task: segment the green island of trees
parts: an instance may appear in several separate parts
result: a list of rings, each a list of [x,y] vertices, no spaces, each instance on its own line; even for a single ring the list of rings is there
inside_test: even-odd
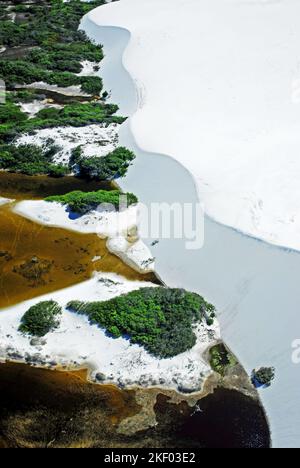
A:
[[[42,337],[59,326],[60,322],[60,317],[62,313],[61,308],[54,300],[47,301],[41,302],[33,306],[23,315],[19,329],[22,333],[26,333],[38,337]]]
[[[87,315],[92,324],[97,324],[114,337],[126,336],[130,338],[130,342],[142,345],[150,353],[159,358],[167,358],[175,356],[192,348],[196,342],[196,336],[194,332],[194,327],[196,323],[205,319],[205,315],[213,311],[214,307],[206,302],[201,296],[181,289],[159,288],[143,288],[104,302],[85,303],[78,301],[71,301],[67,307],[77,313]]]
[[[96,156],[90,157],[83,157],[81,148],[80,146],[73,150],[71,160],[71,164],[77,167],[78,170],[81,177],[99,180],[112,180],[116,178],[123,177],[126,173],[131,163],[135,158],[135,154],[131,151],[124,147],[119,147],[114,150],[105,156],[101,157]]]
[[[51,196],[44,199],[49,202],[58,202],[62,204],[67,205],[72,212],[80,214],[84,214],[95,209],[100,205],[107,205],[118,211],[120,206],[123,206],[123,201],[126,200],[128,206],[138,203],[137,197],[131,193],[123,193],[118,190],[107,191],[105,190],[101,190],[94,192],[88,192],[76,191],[68,193],[64,195]]]

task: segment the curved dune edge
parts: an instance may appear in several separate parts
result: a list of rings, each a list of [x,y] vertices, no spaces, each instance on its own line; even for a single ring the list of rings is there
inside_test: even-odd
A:
[[[143,142],[139,141],[138,136],[134,131],[133,120],[139,116],[140,111],[143,106],[143,100],[139,100],[143,94],[142,90],[139,87],[139,81],[129,68],[126,59],[130,47],[135,47],[132,43],[132,31],[123,26],[116,26],[114,22],[109,21],[103,25],[103,28],[111,28],[128,33],[125,46],[122,43],[122,65],[128,74],[130,80],[134,81],[135,93],[137,97],[138,111],[135,105],[133,107],[133,113],[129,112],[130,117],[127,121],[127,125],[133,136],[133,139],[138,147],[145,152],[151,151],[156,153],[157,149],[153,150],[143,144]],[[85,17],[85,21],[82,22],[81,28],[89,35],[90,33],[90,25],[92,26],[91,31],[92,31],[91,36],[96,41],[94,26],[98,27],[102,27],[101,21],[94,20],[93,15],[98,11],[96,9]],[[174,160],[182,170],[187,172],[191,177],[191,181],[194,181],[196,188],[199,192],[197,185],[197,180],[193,174],[190,171],[186,164],[170,155],[167,151],[162,151],[158,149],[159,154]],[[243,386],[236,379],[236,389],[243,392]],[[102,13],[104,8],[109,8],[111,5],[101,6],[102,10],[98,13]],[[255,396],[259,401],[259,402],[262,407],[257,391],[254,391]],[[126,107],[132,109],[132,105],[127,102]],[[246,374],[245,383],[247,380],[249,385],[249,379]],[[117,92],[120,98],[119,89],[113,90]],[[220,384],[222,387],[225,383],[223,380]],[[118,101],[115,96],[113,101],[118,102]],[[119,2],[115,5],[116,9],[120,3]],[[109,80],[106,85],[109,87]],[[234,376],[231,382],[235,380]],[[235,227],[234,230],[238,230]],[[268,420],[269,428],[270,424]]]
[[[168,155],[186,167],[194,178],[200,199],[204,202],[207,215],[218,222],[233,228],[242,233],[275,245],[300,250],[300,194],[296,174],[299,170],[300,161],[297,155],[299,140],[298,124],[300,113],[295,86],[300,53],[295,48],[296,42],[291,32],[300,7],[294,2],[265,2],[263,6],[258,2],[208,0],[192,1],[186,6],[183,2],[166,0],[163,5],[157,0],[123,0],[100,7],[88,15],[89,20],[99,26],[119,27],[129,32],[131,38],[123,57],[123,65],[136,83],[138,94],[138,110],[131,119],[131,129],[139,147],[143,150]],[[242,32],[238,39],[228,31]],[[213,31],[217,31],[214,37],[215,45],[210,39]],[[286,20],[292,25],[290,29],[285,28]],[[266,23],[271,29],[266,38]],[[287,43],[291,53],[285,53]]]

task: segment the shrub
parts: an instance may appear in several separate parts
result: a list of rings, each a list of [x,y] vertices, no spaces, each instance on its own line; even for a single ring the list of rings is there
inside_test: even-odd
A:
[[[58,164],[50,164],[48,168],[48,173],[50,177],[58,178],[63,177],[69,174],[70,172],[70,171],[69,167],[64,165]]]
[[[49,332],[53,330],[59,326],[60,322],[60,317],[62,310],[60,306],[54,301],[50,300],[50,301],[41,302],[31,307],[24,315],[21,320],[21,324],[19,330],[24,333],[27,333],[34,336],[40,337],[44,336]]]
[[[17,122],[21,122],[25,120],[27,120],[27,115],[21,111],[19,107],[12,103],[8,102],[5,104],[1,104],[0,107],[0,124],[7,123],[12,122],[10,121]]]
[[[225,346],[222,343],[215,346],[210,349],[210,364],[213,370],[223,376],[225,375],[228,368],[233,366],[237,364],[235,357],[229,352]]]
[[[89,76],[83,77],[85,76],[81,77],[80,78],[80,82],[82,91],[88,94],[97,96],[100,95],[103,87],[103,83],[101,78],[96,76]]]
[[[135,154],[124,147],[119,147],[107,155],[102,157],[98,157],[96,156],[87,158],[85,157],[81,157],[81,150],[77,148],[73,153],[73,161],[75,161],[78,166],[79,170],[81,176],[91,179],[102,180],[111,180],[120,177],[122,177],[126,174],[131,162],[135,159]]]
[[[73,58],[71,54],[67,50],[56,51],[52,51],[40,49],[34,49],[27,55],[26,60],[36,64],[39,66],[42,66],[50,70],[59,71],[68,71],[72,73],[78,73],[81,71],[82,67],[79,61]]]
[[[87,2],[82,2],[74,0],[69,2],[63,2],[63,0],[50,1],[52,8],[48,8],[40,2],[28,6],[25,13],[29,15],[30,21],[19,24],[9,21],[2,21],[0,31],[0,43],[7,46],[30,45],[37,45],[45,47],[49,47],[55,43],[66,42],[71,45],[79,41],[86,43],[87,39],[84,33],[78,30],[81,18],[92,9],[104,3],[106,0],[102,0]]]
[[[19,23],[10,21],[3,8],[1,9],[0,38],[0,44],[10,47],[19,46],[38,46],[27,52],[22,52],[27,62],[15,59],[1,60],[0,73],[5,80],[8,86],[18,83],[27,83],[41,79],[50,84],[55,83],[61,86],[67,86],[71,84],[82,84],[83,89],[94,94],[99,94],[102,88],[102,83],[99,78],[83,77],[77,76],[73,73],[78,73],[82,67],[80,63],[82,60],[101,61],[103,57],[102,47],[91,43],[83,31],[78,31],[81,18],[92,9],[104,3],[106,0],[100,0],[88,2],[55,0],[48,5],[36,4],[29,5],[26,9],[23,5],[12,6],[11,13],[25,10],[28,21]],[[62,71],[67,72],[63,75],[59,73]]]
[[[72,126],[79,127],[96,123],[103,123],[107,124],[114,123],[123,123],[125,119],[122,117],[113,115],[118,109],[118,107],[114,105],[100,103],[75,103],[77,102],[67,105],[61,109],[51,108],[43,109],[37,113],[35,117],[29,120],[25,114],[24,115],[26,120],[20,119],[23,121],[13,121],[9,120],[1,125],[0,122],[0,138],[5,141],[11,141],[17,134],[24,133],[29,133],[36,130],[44,128],[50,128],[62,126]]]
[[[51,196],[45,199],[46,201],[51,202],[58,202],[63,204],[68,205],[69,209],[74,212],[80,214],[84,214],[92,210],[96,209],[99,205],[103,204],[112,205],[118,211],[120,204],[120,196],[126,196],[128,206],[137,203],[137,197],[131,193],[124,194],[117,190],[110,191],[100,190],[96,192],[88,192],[76,191],[65,194],[66,195]]]
[[[67,307],[77,313],[87,315],[91,323],[96,323],[117,338],[121,335],[129,336],[131,343],[136,343],[144,346],[149,352],[158,357],[163,358],[173,357],[190,349],[196,344],[196,337],[193,330],[194,323],[202,320],[204,311],[210,306],[201,296],[179,289],[161,288],[143,288],[104,302],[85,303],[77,301],[70,302]]]
[[[72,43],[66,44],[62,42],[54,44],[50,47],[44,48],[43,52],[44,56],[47,55],[48,61],[54,61],[66,59],[75,60],[79,62],[86,60],[94,62],[100,62],[104,56],[102,47],[91,42],[76,41]],[[41,58],[34,60],[34,57],[29,56],[29,59],[35,62]]]
[[[52,162],[54,156],[57,150],[57,147],[53,145],[47,148],[43,148],[36,145],[25,144],[17,146],[13,145],[0,145],[0,168],[29,175],[48,174],[52,174],[56,176],[68,173],[69,169],[61,165],[55,166]]]
[[[260,385],[270,386],[272,382],[275,378],[275,368],[273,367],[263,367],[258,370],[253,370],[252,375],[252,381],[255,385],[257,383]]]
[[[61,60],[59,71],[51,71],[44,68],[23,60],[1,60],[0,62],[0,75],[4,80],[8,88],[12,88],[17,84],[28,84],[41,81],[48,83],[50,85],[56,85],[60,87],[66,87],[75,85],[80,86],[85,93],[93,95],[100,95],[103,86],[101,78],[96,76],[79,76],[70,71],[66,71],[69,67],[63,68]],[[80,63],[76,66],[73,61],[72,68],[76,68],[76,72],[81,69]]]
[[[29,89],[27,90],[21,90],[9,92],[6,93],[6,100],[14,103],[25,102],[31,102],[34,100],[43,100],[44,96],[40,94],[39,94],[34,90]]]

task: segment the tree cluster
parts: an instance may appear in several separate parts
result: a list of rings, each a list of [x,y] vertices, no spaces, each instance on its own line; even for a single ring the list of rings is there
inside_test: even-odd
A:
[[[126,336],[130,338],[131,343],[136,343],[141,345],[152,354],[160,358],[167,358],[175,356],[192,348],[196,342],[194,327],[195,323],[201,321],[204,317],[204,311],[210,310],[212,306],[205,301],[201,296],[181,289],[159,288],[143,288],[104,302],[85,303],[77,301],[73,301],[68,304],[69,309],[80,314],[87,315],[91,323],[97,324],[114,337]]]
[[[58,202],[68,206],[69,209],[73,212],[82,215],[96,209],[100,206],[109,210],[113,210],[118,211],[121,204],[120,196],[121,196],[126,198],[128,207],[129,206],[138,202],[137,197],[131,193],[122,193],[117,190],[108,191],[104,190],[100,190],[95,192],[88,192],[76,191],[68,193],[64,195],[59,195],[47,197],[45,200],[49,202]]]
[[[69,167],[59,164],[54,164],[53,159],[58,149],[55,145],[47,147],[42,147],[35,145],[28,145],[30,144],[16,146],[4,144],[5,145],[0,145],[0,168],[14,172],[19,172],[24,174],[33,176],[36,175],[47,174],[54,177],[60,177],[69,174]]]
[[[90,179],[94,179],[102,181],[105,180],[111,180],[125,176],[130,165],[135,158],[135,154],[131,151],[124,147],[119,147],[105,156],[99,157],[100,156],[86,157],[83,156],[81,147],[77,147],[72,153],[71,164],[74,164],[78,169],[80,176]]]
[[[42,337],[59,326],[60,322],[60,316],[62,313],[62,309],[55,301],[51,300],[52,301],[47,301],[41,302],[33,306],[23,315],[19,329],[19,331],[38,337]]]

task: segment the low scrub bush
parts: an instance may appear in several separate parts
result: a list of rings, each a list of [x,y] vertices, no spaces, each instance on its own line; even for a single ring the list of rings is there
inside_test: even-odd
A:
[[[33,336],[42,337],[59,326],[60,322],[60,317],[62,310],[60,306],[56,302],[51,300],[52,301],[47,301],[41,302],[31,307],[24,315],[21,320],[21,323],[19,329],[22,333],[27,333]]]

